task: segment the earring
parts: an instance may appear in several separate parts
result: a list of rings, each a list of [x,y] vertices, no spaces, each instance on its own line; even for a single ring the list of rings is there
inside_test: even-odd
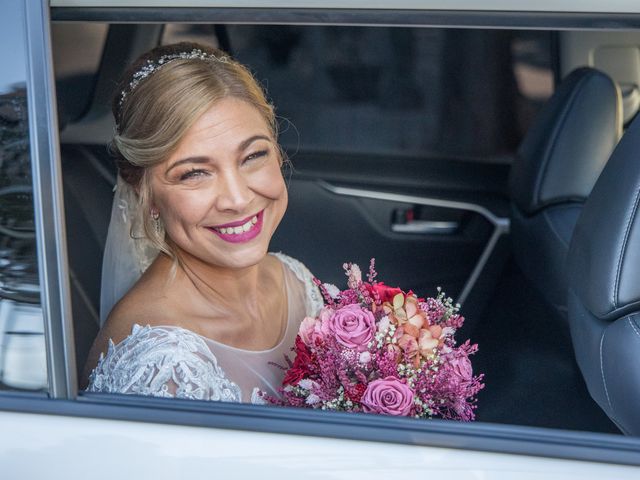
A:
[[[155,232],[160,235],[162,229],[161,226],[160,222],[159,213],[156,209],[151,211],[151,216],[153,220],[154,224]]]

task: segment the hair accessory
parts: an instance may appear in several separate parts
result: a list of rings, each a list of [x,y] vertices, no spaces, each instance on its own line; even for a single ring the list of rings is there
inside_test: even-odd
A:
[[[119,106],[122,107],[125,99],[139,84],[143,80],[165,65],[174,60],[183,59],[197,59],[218,61],[224,63],[228,63],[231,59],[226,56],[218,56],[205,52],[200,49],[192,49],[191,51],[179,52],[171,54],[163,55],[156,60],[147,60],[143,66],[132,75],[132,79],[129,83],[128,88],[122,91],[120,95]]]

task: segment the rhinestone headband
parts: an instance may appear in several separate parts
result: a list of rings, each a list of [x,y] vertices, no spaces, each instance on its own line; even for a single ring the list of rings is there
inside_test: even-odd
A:
[[[132,79],[129,84],[127,89],[123,90],[120,95],[119,106],[121,108],[126,98],[140,83],[143,80],[167,64],[174,60],[183,59],[194,59],[218,61],[223,63],[227,63],[231,60],[226,56],[218,56],[204,52],[200,49],[194,49],[190,51],[163,55],[156,60],[147,60],[143,66],[132,75]]]

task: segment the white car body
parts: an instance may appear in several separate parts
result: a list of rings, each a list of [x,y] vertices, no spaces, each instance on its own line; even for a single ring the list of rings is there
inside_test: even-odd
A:
[[[0,413],[0,425],[4,426],[0,440],[0,464],[6,480],[46,478],[52,480],[88,477],[97,480],[119,478],[146,478],[160,480],[175,478],[237,478],[273,480],[298,478],[317,479],[369,480],[395,478],[428,478],[505,480],[564,479],[599,480],[603,478],[637,479],[639,472],[637,467],[463,450],[459,449],[413,446],[375,442],[343,440],[317,437],[264,433],[107,420],[8,413]]]

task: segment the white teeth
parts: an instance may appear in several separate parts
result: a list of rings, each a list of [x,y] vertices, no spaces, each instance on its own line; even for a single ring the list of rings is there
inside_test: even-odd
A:
[[[258,221],[257,216],[254,216],[248,221],[244,224],[240,226],[234,227],[228,227],[216,228],[217,231],[223,234],[240,234],[251,230]]]

